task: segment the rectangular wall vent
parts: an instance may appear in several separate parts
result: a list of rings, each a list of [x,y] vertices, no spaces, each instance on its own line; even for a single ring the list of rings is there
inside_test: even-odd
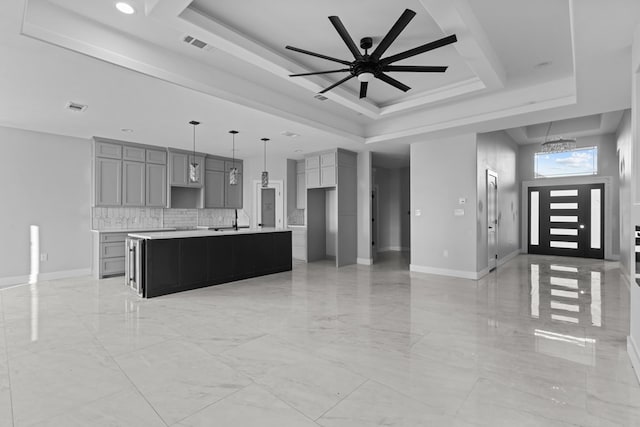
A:
[[[320,101],[324,101],[328,99],[328,98],[320,94],[318,94],[314,96],[314,98],[320,100]]]
[[[213,49],[214,48],[205,42],[192,36],[187,35],[182,38],[184,42],[202,50],[209,51]]]
[[[72,111],[80,112],[84,112],[87,108],[89,106],[73,102],[68,102],[66,106],[66,108]]]

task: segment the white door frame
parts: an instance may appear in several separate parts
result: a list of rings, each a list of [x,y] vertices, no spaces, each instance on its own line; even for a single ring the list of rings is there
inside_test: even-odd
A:
[[[492,170],[488,169],[486,171],[486,190],[485,201],[487,222],[487,244],[488,266],[490,271],[496,268],[498,260],[497,257],[499,248],[498,245],[498,205],[498,192],[497,188],[498,184],[498,173]],[[494,236],[495,253],[491,254],[490,235],[490,230],[492,226],[489,222],[490,221],[489,214],[491,210],[489,206],[489,194],[490,188],[489,183],[490,177],[495,177],[496,186],[493,210],[495,217],[495,223],[493,224],[494,230]]]
[[[283,180],[270,180],[267,188],[275,188],[276,218],[276,228],[284,228],[284,201],[282,189],[283,187]],[[254,228],[259,228],[258,224],[261,222],[260,217],[261,198],[262,180],[253,180],[253,193],[252,226]]]

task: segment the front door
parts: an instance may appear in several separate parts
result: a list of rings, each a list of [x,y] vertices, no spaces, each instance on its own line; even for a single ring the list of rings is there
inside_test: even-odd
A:
[[[275,188],[261,188],[261,227],[275,227],[276,219],[276,213]]]
[[[572,185],[537,187],[531,187],[528,192],[529,208],[529,230],[528,253],[535,254],[569,256],[604,259],[604,184],[586,184],[584,185]]]

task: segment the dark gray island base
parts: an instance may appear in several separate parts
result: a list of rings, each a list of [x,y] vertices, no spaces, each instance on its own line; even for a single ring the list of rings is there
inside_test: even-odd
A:
[[[154,237],[144,239],[144,249],[141,254],[143,283],[142,296],[148,298],[270,274],[292,270],[292,251],[291,234],[290,230],[256,231],[243,231],[217,232],[213,231],[193,233],[193,237]],[[188,233],[175,233],[161,233],[168,236],[174,235],[183,236]]]

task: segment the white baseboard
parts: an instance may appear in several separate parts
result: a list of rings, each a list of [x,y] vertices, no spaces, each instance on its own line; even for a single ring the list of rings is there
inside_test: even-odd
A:
[[[40,274],[38,277],[38,281],[44,281],[61,279],[74,277],[89,276],[91,275],[91,269],[80,269],[76,270],[72,270],[53,272]],[[0,278],[0,287],[5,287],[23,284],[27,284],[29,281],[29,275],[20,276],[8,277]]]
[[[521,249],[517,249],[512,252],[498,260],[497,262],[497,266],[500,266],[506,263],[521,254]]]
[[[372,258],[357,258],[357,264],[364,265],[372,265],[373,263],[373,262]]]
[[[409,251],[409,248],[405,247],[395,246],[388,246],[386,247],[381,247],[376,250],[379,252],[399,251]]]
[[[639,383],[640,383],[640,352],[632,337],[628,335],[627,340],[627,351],[631,361],[634,370]]]
[[[480,273],[476,272],[455,270],[437,268],[410,264],[410,271],[422,273],[432,274],[446,276],[462,278],[476,280],[480,278]]]

